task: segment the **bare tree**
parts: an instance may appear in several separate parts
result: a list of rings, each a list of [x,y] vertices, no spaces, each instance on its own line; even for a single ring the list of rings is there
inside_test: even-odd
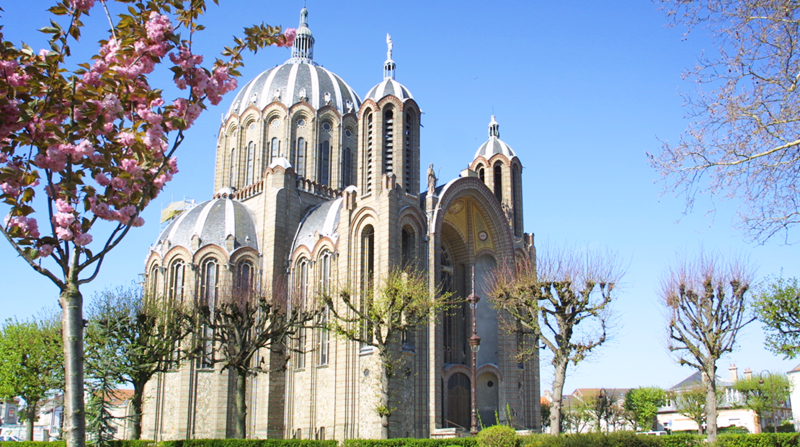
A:
[[[787,239],[789,228],[800,222],[800,190],[798,186],[798,169],[800,165],[800,100],[797,93],[800,69],[800,6],[796,2],[755,0],[657,0],[675,24],[704,28],[719,48],[710,55],[703,55],[696,66],[685,74],[699,86],[695,93],[684,95],[691,124],[677,144],[664,143],[661,154],[649,155],[651,164],[664,178],[666,189],[686,197],[689,209],[698,192],[743,200],[740,212],[742,229],[751,239],[763,241],[782,231]]]
[[[364,290],[359,298],[354,299],[350,290],[344,288],[335,294],[323,293],[321,299],[332,315],[327,326],[333,333],[347,340],[358,342],[375,350],[380,362],[379,403],[375,410],[381,418],[382,438],[389,439],[389,418],[396,409],[391,405],[390,382],[402,361],[401,348],[403,338],[446,308],[450,295],[437,290],[431,294],[425,272],[409,266],[403,269],[397,268],[390,271],[374,291]]]
[[[507,265],[498,267],[491,281],[492,301],[494,306],[504,314],[507,321],[504,325],[508,330],[521,331],[542,342],[553,354],[552,364],[555,372],[552,388],[553,403],[551,407],[550,420],[551,433],[558,435],[561,431],[562,396],[567,368],[570,362],[576,365],[607,340],[609,324],[612,317],[610,306],[615,296],[615,287],[623,273],[616,255],[611,252],[545,249],[538,252],[536,264],[526,259],[520,260],[515,266]],[[523,357],[532,355],[534,350],[539,349],[538,343],[529,343],[518,354]]]
[[[296,337],[299,331],[315,318],[317,312],[287,306],[283,287],[275,286],[271,293],[261,291],[257,288],[246,286],[240,287],[232,286],[223,292],[216,303],[210,303],[206,299],[198,307],[200,319],[198,344],[195,352],[200,362],[213,363],[221,363],[224,368],[236,374],[235,412],[236,416],[235,437],[241,439],[246,438],[246,423],[247,409],[246,398],[247,376],[264,371],[260,362],[254,360],[261,349],[281,349],[289,338]]]
[[[718,254],[708,254],[702,251],[696,260],[690,261],[684,259],[677,262],[667,271],[663,278],[661,296],[668,313],[667,329],[669,340],[669,350],[675,353],[680,364],[695,367],[701,374],[702,382],[706,392],[707,435],[709,442],[714,442],[717,434],[717,412],[716,363],[724,354],[732,351],[739,331],[756,318],[748,314],[748,291],[752,275],[751,268],[742,260],[736,259],[726,264]]]

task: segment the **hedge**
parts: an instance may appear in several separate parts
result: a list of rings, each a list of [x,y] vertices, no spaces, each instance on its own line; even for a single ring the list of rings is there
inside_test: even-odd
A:
[[[157,444],[160,447],[338,447],[338,441],[334,440],[325,440],[327,441],[315,440],[279,439],[190,439],[186,440],[163,441]]]
[[[477,441],[473,438],[463,438],[431,439],[400,438],[383,440],[359,439],[344,440],[343,447],[437,447],[459,446],[460,447],[477,447]]]

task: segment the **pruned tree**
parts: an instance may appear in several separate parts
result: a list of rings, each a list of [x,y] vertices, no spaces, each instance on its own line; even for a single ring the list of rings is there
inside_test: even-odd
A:
[[[24,418],[26,422],[27,440],[32,441],[35,422],[39,405],[44,399],[63,387],[63,356],[60,333],[60,323],[57,317],[43,317],[26,321],[6,320],[0,330],[0,398],[7,399],[21,397],[25,402]]]
[[[629,390],[625,397],[624,407],[632,415],[631,419],[637,430],[653,430],[655,426],[658,409],[666,403],[666,393],[663,389],[656,387],[640,387]]]
[[[89,309],[89,319],[86,332],[86,365],[87,377],[101,388],[116,384],[128,384],[134,388],[131,400],[131,439],[140,439],[145,386],[154,375],[174,369],[186,354],[180,349],[181,342],[193,331],[193,321],[189,312],[178,303],[158,297],[145,296],[141,286],[133,284],[127,287],[108,289],[95,295]],[[95,407],[106,401],[107,389],[98,395],[102,398],[95,403]],[[95,411],[96,417],[102,416],[102,410]]]
[[[203,28],[198,19],[206,10],[206,0],[164,0],[101,2],[93,0],[56,0],[40,30],[48,36],[47,48],[37,51],[24,44],[19,47],[0,33],[0,168],[0,200],[8,211],[0,231],[24,262],[59,288],[66,373],[64,437],[70,447],[83,447],[85,443],[83,319],[83,298],[79,288],[96,278],[107,254],[119,244],[132,227],[144,225],[140,213],[160,192],[178,170],[175,155],[187,131],[208,103],[219,104],[222,95],[234,89],[243,52],[271,45],[290,45],[294,34],[264,24],[245,29],[245,37],[235,41],[212,66],[203,67],[203,57],[193,53],[192,41]],[[108,18],[108,37],[98,43],[96,53],[90,60],[76,60],[71,48],[78,45],[84,26],[83,18],[91,11]],[[151,74],[161,65],[173,74],[174,86],[186,92],[173,99],[166,95],[167,89],[151,85]]]
[[[778,277],[771,278],[760,285],[757,291],[755,300],[753,304],[757,316],[766,329],[766,335],[765,346],[774,353],[782,355],[786,358],[796,358],[800,351],[800,283],[797,278],[788,278]]]
[[[762,421],[765,414],[771,414],[773,421],[773,431],[777,433],[779,423],[775,417],[776,409],[789,398],[792,388],[791,384],[786,375],[773,373],[766,374],[768,375],[752,376],[743,378],[734,383],[733,388],[741,394],[745,399],[744,406],[757,414],[759,421]]]
[[[685,74],[699,87],[692,93],[684,94],[690,125],[677,143],[664,143],[659,155],[649,155],[651,165],[662,174],[667,190],[685,196],[690,209],[697,192],[742,200],[739,214],[742,228],[749,237],[762,242],[782,231],[787,239],[789,229],[800,221],[800,192],[796,173],[800,165],[800,102],[797,97],[800,67],[800,7],[795,2],[754,0],[657,0],[675,25],[684,25],[690,30],[697,27],[705,30],[717,47],[700,58],[698,64]]]
[[[732,351],[739,331],[756,318],[749,315],[749,287],[752,276],[751,268],[742,260],[738,259],[725,263],[718,254],[711,254],[701,251],[697,259],[690,261],[684,258],[669,268],[662,279],[661,297],[667,312],[667,332],[669,340],[669,350],[675,354],[680,365],[690,365],[700,372],[706,393],[707,433],[709,442],[714,442],[717,434],[717,406],[716,363],[723,355]]]
[[[591,251],[544,249],[537,252],[536,264],[526,258],[513,265],[501,265],[492,277],[490,287],[493,306],[505,315],[504,326],[510,331],[522,331],[541,341],[553,355],[552,363],[555,373],[552,388],[552,396],[562,396],[568,364],[577,365],[607,340],[609,327],[612,318],[611,305],[616,296],[616,286],[623,273],[615,254],[607,251]],[[556,397],[551,408],[550,421],[551,433],[558,435],[561,431],[562,401]],[[533,351],[539,349],[538,343],[530,343],[518,353],[522,357],[533,355]]]
[[[708,404],[707,385],[702,383],[697,383],[684,389],[673,392],[672,397],[675,407],[676,412],[687,417],[696,423],[698,427],[698,434],[709,433],[710,440],[710,426],[707,422],[711,416],[707,410]],[[721,390],[715,390],[714,403],[715,407],[722,402],[722,394]],[[716,420],[716,413],[713,418]],[[713,427],[716,429],[716,422]]]
[[[404,337],[447,308],[450,294],[439,291],[431,292],[426,273],[411,266],[403,268],[394,268],[384,277],[379,279],[374,290],[361,290],[358,297],[348,288],[320,294],[321,302],[331,312],[328,327],[334,334],[344,339],[360,343],[366,347],[371,347],[378,356],[380,373],[378,388],[378,403],[375,411],[381,419],[382,437],[387,440],[389,433],[389,418],[397,408],[393,408],[390,383],[402,363],[401,345]]]
[[[202,301],[198,307],[199,324],[198,328],[198,342],[195,354],[201,362],[222,364],[222,369],[235,374],[235,438],[246,439],[246,425],[247,409],[246,398],[248,377],[259,372],[266,372],[258,358],[259,352],[264,349],[282,349],[288,339],[297,337],[299,331],[316,318],[317,312],[287,306],[285,293],[277,285],[270,293],[249,285],[240,287],[230,286],[223,290],[215,302]]]

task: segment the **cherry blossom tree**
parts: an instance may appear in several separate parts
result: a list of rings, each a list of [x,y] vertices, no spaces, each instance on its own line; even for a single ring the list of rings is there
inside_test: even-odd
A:
[[[131,228],[145,223],[139,215],[178,171],[175,154],[186,133],[208,102],[216,106],[224,94],[234,89],[244,50],[255,51],[268,45],[291,46],[295,30],[263,25],[250,27],[212,64],[203,65],[205,58],[192,52],[192,37],[204,28],[198,21],[206,9],[206,0],[117,0],[111,9],[105,0],[61,0],[49,9],[52,19],[40,31],[49,35],[49,47],[37,51],[26,44],[15,45],[0,32],[0,199],[8,208],[0,231],[24,261],[59,287],[66,371],[65,434],[69,447],[85,446],[85,424],[83,394],[83,304],[80,287],[96,278],[106,256],[125,236]],[[84,17],[91,12],[107,16],[110,32],[90,61],[78,64],[70,49],[80,41]],[[152,85],[149,79],[159,66],[172,71],[174,83],[184,93],[178,98],[167,98],[162,88]]]

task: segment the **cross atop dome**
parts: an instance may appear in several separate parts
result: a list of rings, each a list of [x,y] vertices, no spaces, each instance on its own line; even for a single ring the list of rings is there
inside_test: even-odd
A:
[[[292,47],[292,56],[289,62],[294,63],[305,63],[314,64],[313,59],[313,52],[314,38],[308,26],[308,11],[305,7],[301,9],[300,18],[300,22],[297,31],[296,37]]]
[[[387,51],[387,59],[384,65],[384,79],[395,79],[395,73],[396,65],[392,59],[393,43],[390,35],[388,33],[386,38],[388,50]]]

